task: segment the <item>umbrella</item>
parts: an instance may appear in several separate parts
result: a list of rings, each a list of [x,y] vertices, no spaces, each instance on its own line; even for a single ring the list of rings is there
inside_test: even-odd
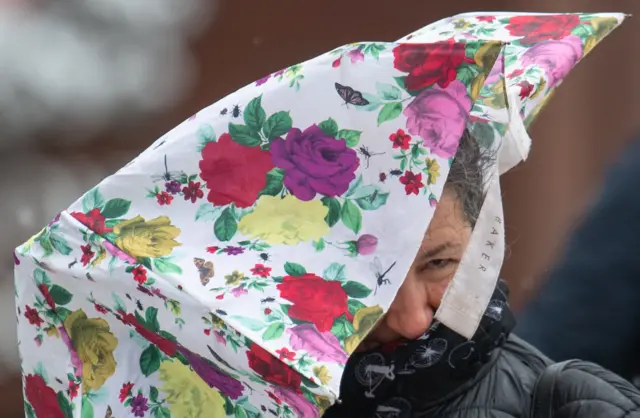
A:
[[[162,137],[130,163],[86,193],[15,252],[15,273],[26,412],[28,416],[79,417],[318,416],[338,398],[340,380],[347,358],[390,305],[413,260],[440,197],[457,144],[478,99],[494,97],[483,89],[507,47],[501,39],[456,39],[416,41],[417,36],[408,42],[351,44],[262,78],[197,113]],[[456,288],[482,296],[502,263],[500,255],[483,264],[486,273],[476,286],[467,279],[474,260],[483,255],[478,239],[500,227],[493,212],[502,210],[495,175],[465,259],[439,313],[441,321],[464,336],[472,331],[460,307],[472,318],[478,304]],[[491,141],[504,161],[502,141]],[[511,132],[515,115],[510,111],[506,126]]]

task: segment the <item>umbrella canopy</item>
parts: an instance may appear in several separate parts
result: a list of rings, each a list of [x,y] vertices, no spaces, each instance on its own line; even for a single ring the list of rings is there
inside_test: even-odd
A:
[[[16,251],[16,287],[27,414],[31,416],[97,417],[317,416],[338,397],[339,382],[349,355],[389,307],[413,261],[446,182],[450,163],[475,104],[510,91],[492,88],[491,76],[503,77],[513,68],[529,71],[524,51],[508,65],[508,50],[502,39],[471,39],[451,33],[438,40],[352,44],[275,73],[245,87],[196,114],[164,136],[126,166],[80,198]],[[439,320],[465,336],[474,330],[474,316],[489,283],[495,282],[502,258],[500,244],[476,285],[467,279],[478,270],[477,257],[484,257],[479,239],[495,230],[501,242],[501,203],[496,174],[489,183],[487,197],[465,258],[439,312]],[[499,109],[506,112],[504,140],[485,142],[500,151],[499,162],[509,141],[520,141],[524,128],[512,128],[523,112],[507,111],[508,96]],[[489,137],[476,129],[480,142]]]

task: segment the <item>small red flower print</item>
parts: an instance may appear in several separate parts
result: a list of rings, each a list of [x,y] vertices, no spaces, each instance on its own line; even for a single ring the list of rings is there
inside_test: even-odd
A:
[[[567,37],[576,26],[580,24],[580,17],[575,14],[558,14],[554,15],[524,15],[511,17],[505,28],[509,31],[510,35],[523,37],[519,41],[522,46],[529,46],[544,41],[552,39],[557,40]]]
[[[524,81],[518,84],[520,88],[519,96],[521,100],[522,100],[530,96],[533,91],[534,87],[535,86],[528,81]]]
[[[94,307],[96,310],[98,312],[102,314],[106,314],[108,313],[108,309],[102,305],[100,304],[94,303]]]
[[[91,261],[93,257],[96,254],[92,251],[90,243],[85,245],[81,246],[81,251],[82,249],[83,254],[81,258],[81,262],[83,266],[87,266]]]
[[[264,310],[264,314],[267,315],[271,314],[272,312],[273,311],[269,308],[265,308]]]
[[[511,79],[519,76],[523,74],[524,74],[524,70],[519,68],[515,70],[512,73],[507,76],[507,78]]]
[[[296,353],[289,350],[285,347],[275,351],[278,355],[280,360],[294,361]]]
[[[158,193],[156,196],[158,204],[162,206],[166,205],[170,205],[174,197],[165,191]]]
[[[201,188],[201,182],[196,182],[190,181],[187,187],[184,187],[182,191],[184,196],[184,200],[191,200],[192,203],[194,203],[199,199],[203,198],[204,194],[203,190]]]
[[[37,310],[27,305],[25,305],[25,310],[24,315],[28,320],[31,325],[35,325],[39,328],[44,322],[40,316]]]
[[[215,246],[210,246],[206,248],[206,251],[209,253],[214,254],[218,251],[219,247]]]
[[[383,172],[382,172],[380,173],[379,174],[379,180],[382,184],[383,183],[385,182],[387,178],[387,174]]]
[[[30,374],[24,378],[24,391],[26,399],[34,410],[36,418],[65,418],[65,415],[61,409],[56,392],[50,387],[48,387],[42,376]]]
[[[341,58],[343,57],[338,57],[337,59],[333,61],[332,66],[334,68],[335,68],[339,67],[341,63]]]
[[[37,286],[44,297],[48,305],[55,311],[55,302],[49,291],[49,290],[48,286],[44,284],[41,284]]]
[[[135,281],[141,285],[145,283],[147,280],[147,270],[142,266],[140,265],[135,267],[132,271],[133,277]]]
[[[211,332],[211,329],[205,329],[204,332],[205,335],[210,336]]]
[[[76,383],[72,381],[69,381],[68,386],[69,399],[70,398],[72,401],[78,394],[79,385]]]
[[[401,184],[405,185],[405,191],[407,195],[414,194],[418,194],[420,190],[424,185],[422,182],[422,173],[415,174],[410,171],[406,171],[404,175],[399,178]]]
[[[219,294],[221,295],[216,296],[217,301],[218,300],[222,300],[224,298],[224,294]]]
[[[274,394],[270,392],[267,392],[268,396],[279,405],[283,402]]]
[[[490,23],[497,19],[496,18],[495,16],[477,16],[476,19],[481,22],[486,22]]]
[[[257,264],[253,267],[255,268],[250,269],[251,273],[256,276],[259,276],[265,278],[270,276],[271,268],[263,265],[264,264]]]
[[[131,394],[134,384],[130,382],[126,383],[124,383],[120,391],[119,399],[122,404]]]
[[[95,208],[85,214],[81,212],[72,212],[71,215],[88,228],[94,232],[99,235],[103,235],[107,233],[112,231],[112,228],[107,228],[105,224],[106,218],[101,214],[100,209]]]
[[[392,143],[394,149],[399,148],[403,150],[408,150],[410,146],[411,136],[405,133],[405,131],[401,129],[397,129],[399,130],[395,133],[390,135],[389,138]]]

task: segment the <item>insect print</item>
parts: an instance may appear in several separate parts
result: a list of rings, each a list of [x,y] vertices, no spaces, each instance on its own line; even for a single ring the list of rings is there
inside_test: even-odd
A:
[[[383,183],[385,182],[387,178],[387,174],[383,172],[382,172],[380,173],[379,174],[379,180],[382,184]]]
[[[106,412],[105,414],[105,418],[114,418],[112,410],[110,406],[107,406]]]
[[[375,290],[374,295],[376,294],[379,287],[386,284],[390,284],[391,282],[386,276],[396,264],[394,261],[386,270],[384,270],[380,261],[378,257],[376,257],[370,265],[370,269],[374,274],[376,278],[376,286]]]
[[[365,159],[366,163],[366,168],[369,168],[370,160],[373,156],[376,156],[385,154],[384,152],[380,153],[372,153],[364,144],[357,149],[358,154],[362,155]]]
[[[227,114],[228,113],[228,109],[227,108],[223,108],[220,112],[220,115],[224,115],[223,116]]]
[[[214,267],[214,263],[211,261],[207,261],[201,258],[194,258],[194,264],[198,270],[201,282],[204,287],[210,282],[210,279],[214,277],[215,272]]]
[[[232,108],[231,112],[231,116],[234,118],[236,118],[240,116],[241,114],[242,113],[239,105],[234,105]]]
[[[262,298],[261,303],[268,303],[276,301],[274,300],[276,299],[272,297],[268,297],[263,299]]]
[[[227,312],[223,310],[219,309],[217,309],[216,311],[216,315],[217,314],[221,316],[226,316],[227,314]]]
[[[167,155],[165,153],[164,160],[164,173],[159,175],[153,175],[152,177],[154,182],[162,181],[167,182],[175,181],[183,177],[186,177],[186,174],[182,171],[169,171],[167,159]]]
[[[260,252],[259,257],[260,259],[265,262],[270,261],[270,259],[271,259],[269,254],[265,252],[261,253]]]
[[[389,175],[396,177],[402,175],[402,170],[396,169],[389,171]]]
[[[365,106],[371,103],[368,100],[364,98],[361,92],[357,91],[350,87],[342,85],[336,82],[335,85],[336,90],[341,98],[343,99],[346,105]]]

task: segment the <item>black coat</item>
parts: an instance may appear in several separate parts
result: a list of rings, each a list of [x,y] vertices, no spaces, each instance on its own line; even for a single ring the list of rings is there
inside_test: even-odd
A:
[[[640,418],[640,394],[631,384],[612,373],[594,364],[583,362],[573,362],[565,365],[563,370],[554,370],[549,368],[553,363],[536,349],[517,337],[511,336],[502,347],[494,351],[491,360],[470,380],[452,392],[414,412],[413,417],[430,418],[572,418],[580,417],[591,418]],[[541,383],[541,378],[548,369],[552,384]],[[534,397],[538,398],[534,409]]]

